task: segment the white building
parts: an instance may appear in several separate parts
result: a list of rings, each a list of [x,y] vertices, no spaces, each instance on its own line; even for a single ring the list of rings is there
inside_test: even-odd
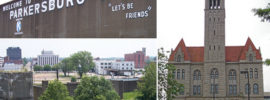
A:
[[[3,67],[4,65],[4,57],[0,57],[0,67]]]
[[[0,68],[0,70],[5,71],[22,71],[23,69],[23,64],[19,64],[9,63],[5,63],[3,67]]]
[[[132,70],[134,70],[134,62],[132,61],[124,61],[108,60],[96,60],[94,61],[95,65],[95,70],[97,74],[108,74],[109,71],[120,71],[124,72],[125,75],[130,75]]]
[[[41,54],[42,55],[38,55],[37,62],[39,66],[49,65],[52,66],[58,63],[59,63],[59,56],[58,55],[54,55],[53,52],[54,51],[45,51],[43,50]]]

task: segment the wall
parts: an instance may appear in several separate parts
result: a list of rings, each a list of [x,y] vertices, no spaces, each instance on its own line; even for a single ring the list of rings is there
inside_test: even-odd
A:
[[[33,76],[32,72],[0,72],[0,99],[9,100],[33,100]]]
[[[156,38],[156,0],[69,0],[74,2],[72,7],[71,3],[67,3],[68,0],[64,0],[64,6],[58,9],[57,2],[63,0],[53,0],[55,5],[49,6],[48,1],[52,0],[28,0],[33,2],[26,4],[26,0],[15,0],[0,6],[0,37],[3,38],[101,38],[99,37],[108,38]],[[6,10],[4,12],[4,8],[15,2],[21,2],[22,5],[14,9]],[[28,14],[24,14],[24,8],[28,7],[26,11],[30,12],[30,6],[34,6],[32,11],[33,15]],[[43,6],[43,2],[48,2],[44,6],[47,7],[47,11],[42,12]],[[18,15],[20,7],[22,10],[22,16]],[[79,4],[75,1],[84,1],[84,4]],[[55,6],[56,7],[49,12],[48,8]],[[16,10],[17,17],[11,16]],[[35,4],[41,5],[38,10],[34,9],[37,8]],[[140,15],[142,17],[137,17]]]

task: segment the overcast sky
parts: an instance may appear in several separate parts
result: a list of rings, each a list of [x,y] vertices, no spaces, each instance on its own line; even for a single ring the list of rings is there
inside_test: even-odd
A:
[[[67,57],[74,53],[78,52],[79,51],[87,51],[91,52],[94,57],[99,57],[103,58],[108,57],[124,57],[124,54],[128,53],[132,53],[137,51],[142,50],[142,47],[146,47],[146,55],[152,56],[156,56],[157,54],[157,50],[156,45],[157,41],[154,39],[0,39],[0,56],[6,56],[6,49],[9,47],[20,47],[22,50],[22,56],[25,57],[36,57],[40,54],[43,49],[46,50],[51,50],[56,54],[57,54],[61,57]]]
[[[171,50],[171,48],[175,48],[182,37],[184,39],[187,46],[204,46],[204,8],[205,0],[159,0],[157,5],[158,9],[158,47],[163,47],[167,50]],[[251,10],[254,8],[259,8],[266,7],[267,3],[270,3],[270,0],[225,0],[226,14],[226,46],[238,45],[244,45],[248,37],[249,36],[257,48],[261,46],[261,51],[263,58],[270,58],[270,22],[260,22],[260,19],[256,16],[254,14]],[[266,77],[270,77],[270,67],[264,67],[264,91],[270,92],[270,79]]]

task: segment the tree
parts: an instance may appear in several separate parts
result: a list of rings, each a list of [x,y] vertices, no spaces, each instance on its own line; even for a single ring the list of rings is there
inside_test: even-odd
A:
[[[74,65],[72,63],[72,59],[70,58],[66,58],[62,60],[61,63],[61,68],[63,72],[65,77],[66,77],[66,74],[67,72],[69,77],[69,72],[73,71],[74,69]]]
[[[268,66],[270,66],[270,59],[266,59],[265,64]]]
[[[112,84],[108,79],[107,81],[104,77],[100,77],[100,78],[96,76],[90,77],[86,77],[84,76],[81,80],[80,84],[79,84],[75,90],[75,94],[74,99],[77,100],[120,100],[120,98],[119,96],[114,89],[113,90]]]
[[[25,58],[23,58],[23,65],[25,66],[27,64],[28,60]]]
[[[52,81],[49,83],[47,88],[39,98],[39,100],[73,100],[73,98],[69,96],[69,93],[66,86],[59,81],[55,80],[53,81]]]
[[[145,70],[144,77],[142,77],[142,81],[140,82],[138,82],[139,93],[140,91],[142,95],[143,94],[140,98],[139,96],[138,99],[145,100],[156,100],[156,63],[150,63],[146,68]]]
[[[73,66],[77,66],[76,68],[78,72],[78,74],[80,75],[80,79],[82,77],[83,73],[86,73],[90,70],[94,68],[93,58],[90,52],[85,51],[81,51],[77,53],[76,53],[71,56],[72,64]]]
[[[55,64],[52,68],[53,71],[59,70],[61,67],[61,63],[57,63],[59,64]]]
[[[34,71],[42,71],[44,69],[40,66],[35,65],[34,67]]]
[[[49,65],[44,65],[44,71],[51,71],[51,66]]]
[[[176,81],[174,77],[173,71],[177,70],[176,69],[174,65],[168,63],[168,57],[165,55],[163,47],[158,50],[158,82],[158,93],[159,99],[164,100],[171,100],[177,96],[181,91],[185,91],[183,89],[184,86]]]
[[[270,23],[270,4],[269,2],[266,8],[263,8],[253,9],[253,11],[255,14],[256,15],[260,17],[262,19],[260,20],[264,22],[265,21],[269,21]]]

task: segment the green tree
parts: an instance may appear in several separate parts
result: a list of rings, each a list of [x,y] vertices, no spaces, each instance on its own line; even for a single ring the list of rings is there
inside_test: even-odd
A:
[[[265,64],[268,66],[270,66],[270,59],[266,59]]]
[[[55,80],[53,81],[52,81],[49,83],[47,88],[39,98],[39,100],[73,100],[73,98],[69,96],[69,93],[66,86],[59,81]]]
[[[40,66],[35,65],[34,67],[34,71],[42,71],[44,69]]]
[[[253,9],[253,11],[255,14],[256,15],[260,17],[262,19],[260,20],[264,22],[265,21],[269,21],[270,23],[270,4],[269,2],[266,8],[263,8]]]
[[[51,66],[49,65],[44,65],[44,71],[51,71]]]
[[[56,65],[52,66],[52,70],[55,71],[60,69],[61,67],[61,63],[57,63],[59,64],[54,64]]]
[[[23,65],[25,66],[27,64],[28,60],[25,58],[23,58]]]
[[[80,79],[82,77],[83,73],[86,73],[90,70],[94,68],[93,58],[90,52],[85,51],[81,51],[77,53],[76,53],[71,56],[72,64],[74,66],[76,66],[76,68],[78,72],[78,74],[80,75]]]
[[[81,80],[80,84],[77,87],[75,91],[75,95],[74,99],[77,100],[120,100],[120,98],[119,96],[114,89],[113,90],[112,83],[108,80],[107,80],[103,77],[100,78],[96,76],[90,77],[88,77],[84,76]]]
[[[181,92],[185,90],[183,90],[184,85],[177,82],[175,78],[173,73],[176,69],[174,65],[168,63],[168,57],[165,55],[163,47],[158,50],[158,82],[158,95],[160,99],[172,100],[176,96]]]
[[[145,100],[156,100],[156,63],[150,63],[147,67],[146,65],[145,74],[144,72],[144,77],[142,77],[142,81],[140,82],[138,82],[138,86],[139,90],[138,91],[142,93],[140,94],[144,94],[142,96],[138,97],[138,99]]]
[[[66,58],[62,60],[61,63],[61,68],[63,72],[65,77],[66,77],[67,72],[69,77],[69,73],[74,70],[74,64],[72,64],[72,59],[70,58]]]

